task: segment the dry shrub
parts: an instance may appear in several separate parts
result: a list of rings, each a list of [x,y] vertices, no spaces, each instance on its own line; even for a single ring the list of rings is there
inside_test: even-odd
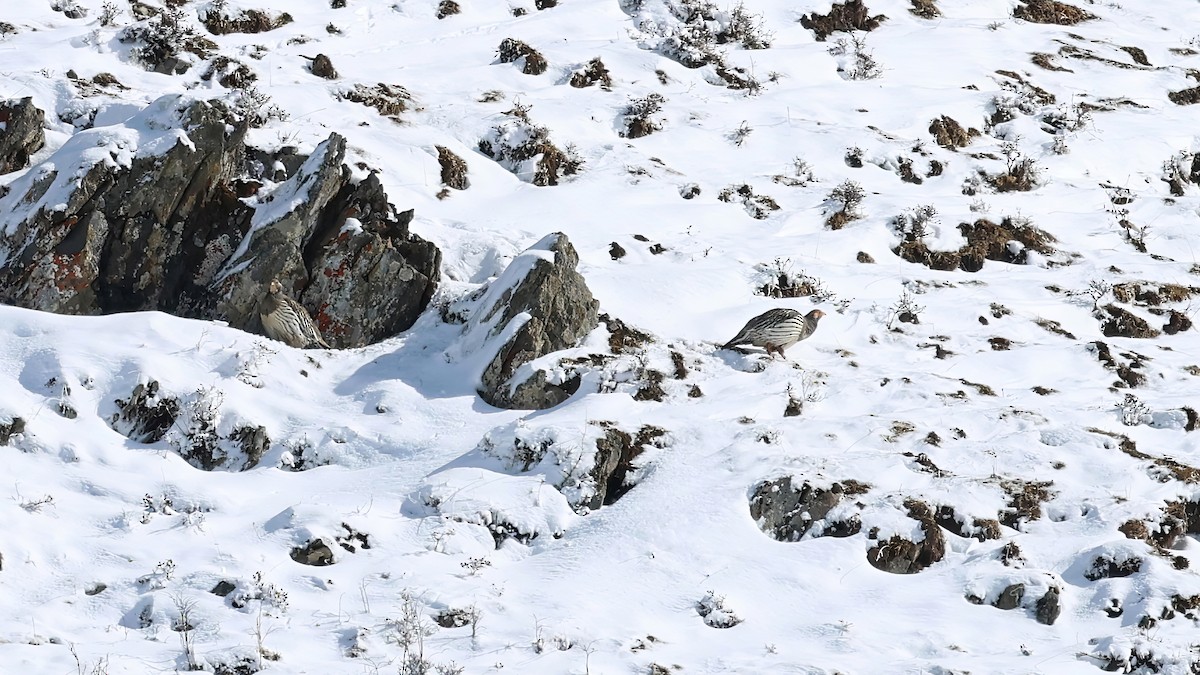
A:
[[[969,145],[973,138],[980,136],[980,132],[975,129],[965,129],[956,120],[944,115],[932,121],[929,130],[937,144],[947,149],[954,150]]]
[[[958,225],[958,229],[967,240],[967,244],[956,251],[931,251],[922,239],[916,238],[903,242],[892,251],[905,260],[924,265],[932,269],[949,271],[959,269],[970,272],[978,272],[984,265],[985,259],[1012,264],[1025,264],[1029,261],[1027,251],[1032,250],[1045,255],[1053,254],[1055,250],[1052,245],[1057,240],[1051,235],[1022,219],[1006,218],[999,224],[983,219]],[[1019,248],[1008,246],[1013,241],[1021,243]]]
[[[528,75],[541,75],[547,70],[548,64],[544,56],[529,45],[521,41],[510,38],[505,38],[498,47],[497,52],[499,60],[503,63],[513,63],[523,59],[522,72]]]
[[[186,20],[183,12],[178,9],[165,9],[157,14],[154,19],[137,23],[122,30],[117,38],[123,43],[138,43],[131,50],[131,54],[149,70],[169,74],[177,74],[187,71],[189,64],[176,57],[183,51],[205,58],[218,49],[216,43],[198,34]]]
[[[872,17],[862,0],[848,0],[843,3],[834,3],[826,16],[814,13],[803,15],[800,20],[801,26],[814,32],[818,41],[825,41],[831,33],[838,32],[871,31],[878,27],[887,17],[881,14]]]
[[[215,77],[222,86],[233,89],[241,89],[246,87],[257,80],[257,75],[246,65],[238,61],[222,55],[218,55],[210,63],[207,69],[201,76],[202,80],[209,81]]]
[[[532,123],[522,111],[510,113],[511,118],[492,128],[487,137],[480,140],[477,146],[480,152],[496,161],[515,174],[521,175],[529,170],[529,162],[535,160],[531,182],[539,186],[553,186],[558,184],[561,177],[577,174],[585,163],[570,143],[562,150],[550,141],[548,128]]]
[[[640,138],[662,129],[662,124],[656,117],[667,99],[658,93],[651,93],[644,97],[631,99],[624,112],[626,127],[624,136],[628,138]]]
[[[1158,337],[1160,332],[1150,326],[1148,322],[1129,311],[1109,303],[1102,308],[1108,317],[1098,311],[1097,315],[1102,321],[1101,329],[1103,334],[1109,337],[1113,336],[1144,339]]]
[[[769,218],[770,213],[781,208],[773,198],[766,195],[755,194],[751,186],[747,184],[733,185],[724,188],[718,195],[717,200],[728,203],[741,203],[749,215],[758,220]]]
[[[570,86],[577,88],[585,88],[598,83],[603,90],[610,91],[613,83],[610,73],[599,57],[592,59],[582,68],[574,72],[569,81]]]
[[[200,20],[210,33],[217,35],[222,35],[236,33],[258,33],[270,31],[292,22],[294,18],[286,12],[273,16],[259,9],[245,10],[234,16],[228,16],[221,12],[208,10]]]
[[[470,184],[468,176],[468,166],[466,162],[447,148],[441,145],[436,146],[441,172],[441,182],[448,187],[459,190],[466,190]]]
[[[1022,0],[1023,4],[1016,7],[1013,11],[1014,17],[1035,23],[1062,25],[1072,25],[1097,17],[1074,6],[1054,0]]]
[[[382,115],[396,121],[400,121],[399,115],[406,111],[412,102],[411,94],[404,87],[379,83],[373,87],[360,84],[355,84],[351,90],[341,93],[342,99],[358,103],[374,108]]]
[[[444,19],[450,16],[461,13],[461,6],[454,0],[443,0],[439,3],[435,18]]]
[[[939,9],[937,8],[935,0],[911,0],[912,7],[908,10],[913,14],[921,18],[932,19],[939,17],[941,14]]]

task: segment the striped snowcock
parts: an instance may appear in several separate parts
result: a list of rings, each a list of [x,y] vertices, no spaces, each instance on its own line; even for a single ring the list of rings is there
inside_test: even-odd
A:
[[[285,343],[293,347],[303,349],[319,347],[331,348],[322,338],[316,325],[306,309],[298,302],[282,292],[282,285],[277,279],[273,279],[260,304],[260,317],[264,331],[268,337]]]
[[[750,319],[734,338],[721,347],[727,349],[740,345],[751,345],[764,348],[770,356],[777,352],[783,358],[785,349],[811,336],[816,330],[819,321],[824,315],[824,311],[813,309],[806,316],[795,310],[786,308],[775,308]]]

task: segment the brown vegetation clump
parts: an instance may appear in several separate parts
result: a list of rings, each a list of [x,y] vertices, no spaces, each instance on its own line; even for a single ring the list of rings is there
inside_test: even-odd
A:
[[[869,10],[861,0],[848,0],[843,3],[834,3],[826,16],[814,13],[803,15],[800,20],[801,26],[814,32],[818,41],[825,41],[831,33],[838,32],[871,31],[878,27],[887,17],[881,14],[874,16],[870,15]]]
[[[201,80],[209,81],[215,76],[223,87],[234,89],[243,89],[257,80],[257,76],[247,65],[219,54],[210,63],[208,68],[201,76]]]
[[[541,75],[548,69],[548,63],[542,55],[529,45],[521,41],[510,38],[505,38],[498,47],[497,52],[499,60],[503,63],[513,63],[522,60],[522,73],[529,75]]]
[[[932,19],[939,17],[941,14],[939,9],[937,8],[935,0],[911,0],[912,7],[908,10],[913,14],[921,18]]]
[[[902,258],[938,270],[951,270],[960,269],[970,272],[977,272],[983,267],[985,259],[1012,264],[1027,264],[1029,249],[1045,255],[1053,254],[1055,250],[1052,245],[1056,240],[1053,236],[1027,222],[1020,222],[1011,218],[1005,218],[999,225],[983,218],[972,223],[962,223],[957,227],[968,242],[957,251],[931,251],[920,237],[904,241],[892,251]],[[1011,246],[1009,242],[1018,242],[1021,246]]]
[[[290,23],[294,20],[292,16],[286,12],[272,16],[261,10],[253,9],[243,11],[235,16],[228,16],[212,11],[205,13],[201,20],[209,32],[215,35],[222,35],[236,33],[258,33],[270,31]]]
[[[601,89],[607,91],[611,90],[613,82],[609,71],[600,58],[596,57],[592,59],[582,68],[574,72],[569,81],[570,86],[577,88],[585,88],[598,83]]]
[[[1112,304],[1107,304],[1102,309],[1107,313],[1107,317],[1097,312],[1099,318],[1103,318],[1101,328],[1104,335],[1110,337],[1114,336],[1136,338],[1153,338],[1160,335],[1160,331],[1151,327],[1146,320],[1124,309]]]
[[[437,145],[436,148],[441,171],[441,182],[448,187],[458,190],[466,190],[470,184],[468,176],[468,165],[463,159],[444,146]]]
[[[1156,285],[1151,282],[1142,282],[1132,281],[1112,285],[1112,294],[1119,302],[1140,304],[1148,306],[1157,306],[1167,303],[1175,303],[1182,302],[1200,293],[1200,287],[1191,287],[1170,283]]]
[[[481,153],[504,165],[512,172],[523,171],[522,165],[529,160],[536,160],[531,183],[540,186],[556,186],[561,177],[576,174],[582,169],[584,162],[570,143],[563,150],[551,142],[549,128],[531,123],[521,107],[510,111],[511,118],[493,128],[488,136],[480,140],[477,147]]]
[[[383,116],[399,121],[399,116],[407,110],[412,101],[411,94],[402,86],[379,83],[373,87],[357,84],[350,90],[341,94],[341,98],[374,108]]]
[[[1053,481],[1029,481],[1013,478],[1000,481],[1000,487],[1009,494],[1008,508],[1000,514],[1000,522],[1009,527],[1019,530],[1021,522],[1028,522],[1040,519],[1041,515],[1041,504],[1051,499],[1052,495],[1048,488],[1053,485]]]
[[[1022,0],[1023,4],[1017,6],[1013,11],[1013,17],[1035,23],[1062,25],[1072,25],[1097,17],[1075,6],[1053,0]]]
[[[762,220],[768,218],[771,212],[781,209],[778,204],[771,196],[755,194],[749,184],[727,186],[718,195],[718,200],[723,202],[730,203],[738,202],[742,203],[747,213],[756,219]]]
[[[1188,105],[1200,103],[1200,86],[1191,88],[1175,92],[1168,92],[1168,98],[1174,103],[1178,105]]]
[[[310,72],[316,76],[331,80],[339,77],[337,72],[330,58],[324,54],[318,54],[313,59],[310,65]]]
[[[944,115],[932,121],[929,130],[937,144],[949,150],[956,150],[961,147],[965,147],[971,143],[972,139],[979,136],[980,132],[974,128],[966,129],[953,119]]]
[[[461,13],[461,8],[458,2],[454,0],[442,0],[439,4],[436,14],[436,18],[440,20]]]

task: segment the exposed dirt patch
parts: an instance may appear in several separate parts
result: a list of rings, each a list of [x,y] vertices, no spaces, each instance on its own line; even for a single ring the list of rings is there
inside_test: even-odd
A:
[[[882,14],[871,16],[869,10],[861,0],[847,0],[847,2],[833,4],[828,14],[822,15],[815,13],[803,15],[799,21],[804,28],[814,31],[817,41],[825,41],[833,32],[871,31],[878,27],[887,17]]]

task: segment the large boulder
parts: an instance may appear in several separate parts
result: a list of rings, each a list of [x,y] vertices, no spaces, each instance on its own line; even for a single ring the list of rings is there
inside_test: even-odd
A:
[[[470,330],[486,333],[485,348],[496,349],[482,370],[479,394],[488,404],[509,409],[545,409],[561,403],[578,388],[578,381],[551,382],[545,370],[522,366],[550,353],[575,346],[598,325],[598,301],[594,299],[583,278],[576,269],[579,261],[576,251],[564,234],[555,233],[545,237],[515,258],[506,270],[490,284]]]
[[[354,347],[376,342],[411,326],[429,302],[437,283],[440,253],[435,246],[408,232],[412,212],[396,213],[373,174],[357,181],[345,164],[346,140],[335,132],[307,157],[292,157],[290,178],[272,173],[273,182],[261,176],[261,153],[248,153],[243,143],[246,127],[221,103],[167,95],[122,126],[83,131],[69,139],[45,164],[33,167],[0,198],[0,302],[57,313],[93,314],[156,309],[187,317],[223,320],[235,327],[261,333],[256,305],[270,280],[277,277],[310,310],[334,347]]]
[[[43,129],[44,113],[33,104],[31,96],[21,99],[0,102],[0,174],[4,174],[24,168],[29,165],[29,157],[43,147],[45,138]]]

